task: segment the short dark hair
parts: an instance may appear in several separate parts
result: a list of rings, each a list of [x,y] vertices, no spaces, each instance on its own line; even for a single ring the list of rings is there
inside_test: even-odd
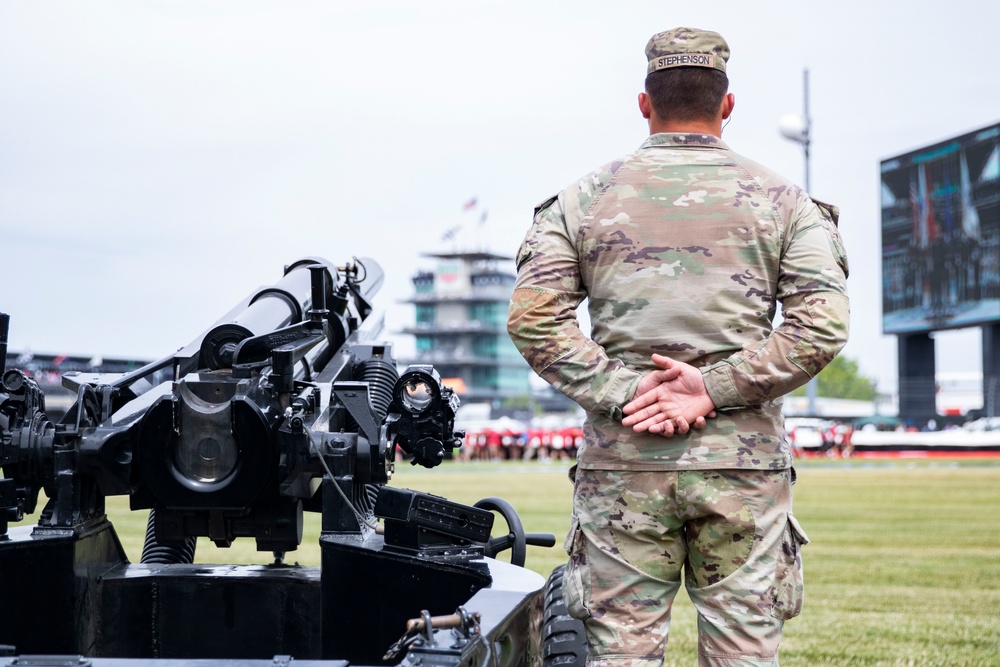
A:
[[[650,98],[655,115],[661,120],[682,121],[708,120],[715,117],[723,98],[728,90],[728,76],[723,72],[714,68],[700,67],[676,67],[653,72],[647,75],[645,82],[645,89]]]

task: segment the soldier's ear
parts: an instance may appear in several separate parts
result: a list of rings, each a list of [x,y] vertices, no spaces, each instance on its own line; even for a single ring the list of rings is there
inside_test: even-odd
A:
[[[644,119],[648,120],[651,118],[652,110],[652,104],[649,95],[645,92],[640,92],[638,95],[638,105]]]
[[[727,93],[724,97],[721,103],[722,119],[724,120],[729,118],[735,106],[735,97],[733,93]]]

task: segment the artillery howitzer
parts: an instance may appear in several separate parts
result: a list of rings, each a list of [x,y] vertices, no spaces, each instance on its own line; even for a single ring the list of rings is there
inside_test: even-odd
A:
[[[0,652],[0,664],[147,664],[152,660],[226,659],[226,664],[279,664],[292,655],[298,664],[384,664],[523,665],[546,650],[539,635],[542,577],[522,568],[526,543],[553,545],[552,535],[526,535],[511,505],[493,497],[469,507],[432,495],[388,486],[397,447],[422,466],[437,466],[462,439],[453,429],[458,399],[430,366],[412,366],[398,374],[391,345],[381,340],[382,318],[370,302],[382,281],[382,271],[372,259],[337,267],[318,259],[304,259],[287,268],[281,281],[248,296],[201,336],[180,351],[128,374],[65,374],[62,384],[76,393],[76,401],[58,424],[48,421],[43,390],[21,370],[5,370],[0,381]],[[105,496],[128,494],[131,510],[150,510],[141,563],[131,565],[105,512]],[[206,565],[193,562],[198,537],[229,547],[236,538],[254,538],[258,550],[275,554],[270,565]],[[287,566],[283,557],[301,544],[303,511],[321,513],[320,567]],[[8,527],[34,511],[42,489],[48,499],[35,527]],[[7,315],[0,314],[0,372],[6,368]],[[492,539],[493,509],[506,518],[509,534]],[[511,564],[493,557],[512,548]]]

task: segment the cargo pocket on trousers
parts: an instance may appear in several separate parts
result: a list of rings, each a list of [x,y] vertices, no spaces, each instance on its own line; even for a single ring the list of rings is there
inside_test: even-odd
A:
[[[569,561],[566,568],[563,583],[563,595],[569,615],[574,618],[581,620],[588,618],[591,614],[587,606],[590,592],[589,587],[590,575],[586,552],[586,541],[579,524],[579,520],[574,517],[572,523],[571,528],[563,544],[569,555]]]
[[[801,547],[810,542],[794,516],[789,512],[780,545],[781,551],[777,559],[772,601],[771,616],[781,620],[787,620],[798,616],[801,612],[804,596],[803,570],[801,556]]]

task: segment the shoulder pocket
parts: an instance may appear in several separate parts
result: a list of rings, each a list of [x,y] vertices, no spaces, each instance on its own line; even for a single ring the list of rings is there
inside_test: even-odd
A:
[[[843,271],[846,279],[849,274],[849,265],[846,250],[838,228],[839,218],[839,207],[815,199],[811,199],[813,203],[817,206],[823,219],[832,224],[829,228],[833,250],[838,264]]]
[[[820,210],[823,216],[831,221],[836,227],[839,222],[839,209],[837,206],[829,204],[813,198],[810,198],[813,202]]]
[[[542,232],[540,224],[542,224],[541,217],[558,199],[558,194],[545,200],[535,207],[532,224],[529,228],[516,256],[515,264],[518,271],[523,265],[535,255],[536,250],[539,240],[538,238]]]
[[[535,207],[534,211],[534,215],[537,216],[539,212],[547,208],[558,198],[558,194],[557,194],[550,197],[539,204]]]

